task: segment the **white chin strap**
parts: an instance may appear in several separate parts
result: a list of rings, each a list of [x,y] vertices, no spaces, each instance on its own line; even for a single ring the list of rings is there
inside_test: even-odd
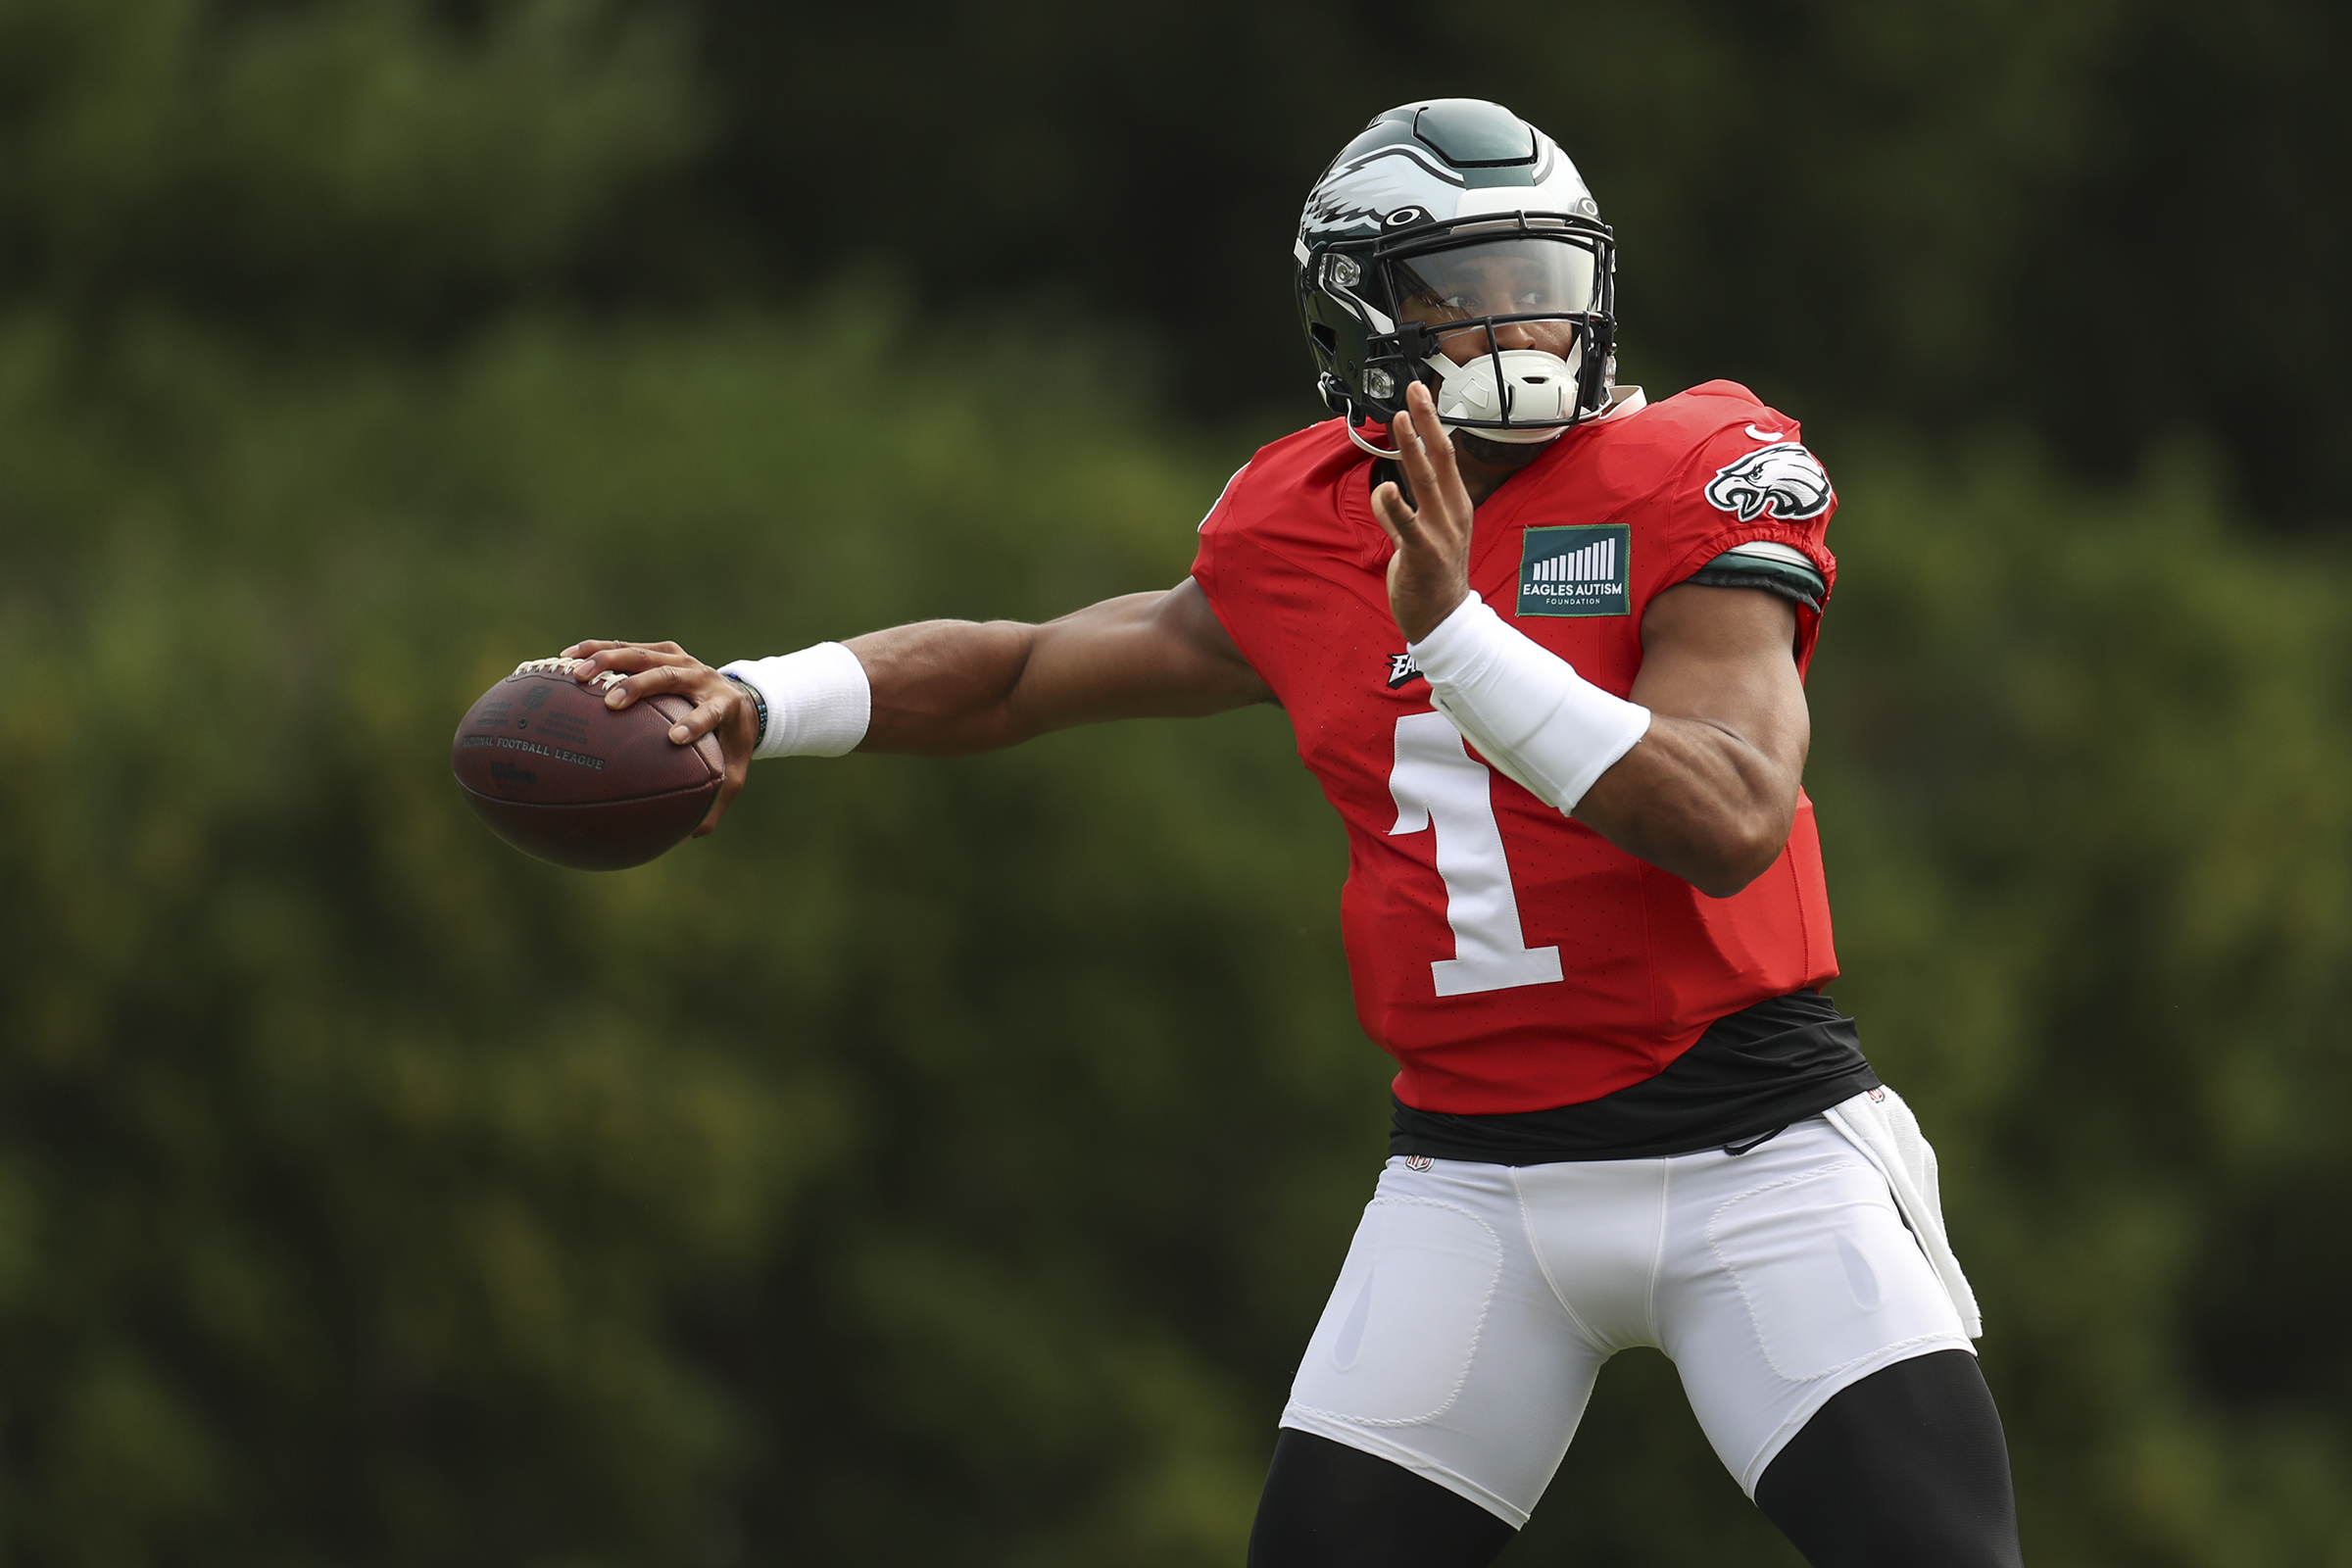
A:
[[[1537,420],[1568,419],[1575,414],[1583,348],[1580,342],[1566,361],[1542,350],[1518,349],[1477,356],[1468,366],[1458,365],[1441,353],[1431,356],[1426,362],[1442,378],[1435,400],[1441,420],[1452,427],[1464,427],[1462,421],[1510,419]],[[1522,428],[1469,427],[1471,433],[1484,439],[1510,444],[1540,444],[1564,434],[1564,426]],[[1500,361],[1498,383],[1496,360]]]

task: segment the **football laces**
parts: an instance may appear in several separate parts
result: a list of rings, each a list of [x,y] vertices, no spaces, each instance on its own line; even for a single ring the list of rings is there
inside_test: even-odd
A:
[[[544,658],[524,661],[515,667],[514,675],[533,674],[571,675],[587,661],[570,658]],[[625,678],[621,672],[607,670],[594,677],[587,685],[608,689]]]

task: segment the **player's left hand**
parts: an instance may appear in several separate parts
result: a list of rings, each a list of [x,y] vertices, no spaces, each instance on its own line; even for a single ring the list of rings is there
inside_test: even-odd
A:
[[[1469,596],[1467,573],[1474,511],[1448,437],[1442,424],[1427,387],[1417,382],[1407,388],[1406,407],[1391,424],[1391,434],[1419,509],[1409,508],[1396,483],[1382,484],[1372,496],[1374,514],[1397,548],[1388,566],[1387,581],[1393,614],[1408,643],[1421,641]]]
[[[669,692],[695,703],[694,710],[670,726],[669,739],[675,745],[688,745],[716,730],[725,759],[725,773],[717,796],[693,837],[710,834],[745,784],[760,729],[756,706],[742,688],[671,642],[648,644],[606,640],[585,640],[565,649],[562,657],[584,661],[572,674],[583,685],[609,669],[624,672],[627,678],[612,685],[605,699],[608,706],[617,710],[658,692]]]

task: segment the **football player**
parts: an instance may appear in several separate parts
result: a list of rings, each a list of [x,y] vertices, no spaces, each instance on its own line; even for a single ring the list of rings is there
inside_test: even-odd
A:
[[[928,622],[713,669],[671,646],[584,641],[578,678],[622,670],[615,708],[666,691],[698,703],[672,739],[720,733],[730,765],[711,827],[758,757],[985,751],[1076,723],[1280,703],[1351,844],[1343,926],[1360,1021],[1396,1062],[1392,1152],[1292,1387],[1250,1549],[1252,1568],[1448,1568],[1488,1563],[1525,1521],[1564,1454],[1601,1362],[1630,1345],[1663,1349],[1723,1464],[1813,1564],[1987,1568],[2020,1562],[2005,1441],[1973,1352],[1977,1307],[1944,1238],[1932,1152],[1822,987],[1838,973],[1814,815],[1800,784],[1810,732],[1802,681],[1838,570],[1824,540],[1837,496],[1792,420],[1723,380],[1654,403],[1614,381],[1614,240],[1585,183],[1552,139],[1494,103],[1440,99],[1385,112],[1344,149],[1310,192],[1293,249],[1302,320],[1334,418],[1271,443],[1233,477],[1201,524],[1195,567],[1177,587],[1113,599],[1045,624]]]

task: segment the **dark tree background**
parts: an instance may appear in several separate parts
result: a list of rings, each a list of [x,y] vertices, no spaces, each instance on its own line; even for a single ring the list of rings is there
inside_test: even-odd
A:
[[[1073,307],[1146,335],[1166,403],[1205,420],[1317,416],[1288,296],[1288,243],[1304,191],[1349,132],[1378,110],[1419,95],[1492,96],[1551,130],[1583,170],[1621,234],[1628,376],[1676,387],[1722,373],[1817,422],[1895,422],[1944,438],[2028,430],[2079,472],[2113,480],[2184,444],[2220,462],[2248,512],[2290,527],[2342,520],[2352,400],[2335,368],[2352,358],[2345,190],[2352,189],[2352,11],[2317,0],[2105,5],[1945,0],[1890,8],[1861,0],[1677,0],[1642,6],[1368,3],[1345,9],[1149,0],[1113,11],[1072,2],[820,8],[703,0],[719,128],[696,199],[741,245],[741,276],[760,286],[824,279],[846,265],[880,263],[935,305],[1042,320]]]
[[[1849,1009],[1938,1143],[1953,1232],[1983,1298],[2034,1561],[2095,1568],[2352,1566],[2352,1361],[2342,1342],[2352,947],[2352,573],[2342,550],[2346,16],[2315,2],[1783,4],[783,8],[715,0],[0,0],[0,1563],[32,1565],[1235,1564],[1284,1389],[1382,1152],[1386,1072],[1350,1018],[1334,916],[1346,851],[1274,711],[1066,734],[984,760],[765,763],[722,833],[629,874],[580,877],[514,856],[466,813],[445,770],[449,727],[495,674],[583,635],[669,636],[717,659],[930,615],[1038,615],[1180,577],[1200,514],[1241,453],[1316,414],[1288,308],[1290,228],[1306,183],[1368,114],[1416,94],[1502,98],[1571,148],[1623,237],[1629,375],[1661,390],[1732,374],[1803,417],[1840,484],[1840,588],[1813,678],[1814,760]],[[1638,1353],[1607,1371],[1583,1435],[1511,1564],[1790,1563],[1707,1452],[1660,1357]]]

